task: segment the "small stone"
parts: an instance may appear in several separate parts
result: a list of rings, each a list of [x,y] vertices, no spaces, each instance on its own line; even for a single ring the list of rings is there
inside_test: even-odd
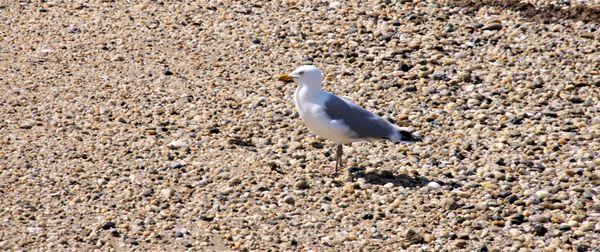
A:
[[[295,187],[300,190],[308,189],[309,187],[309,186],[308,182],[304,179],[300,179],[296,182]]]
[[[540,198],[542,198],[542,199],[547,197],[551,195],[550,194],[548,191],[542,190],[540,190],[536,192],[535,195]]]
[[[454,210],[458,208],[459,206],[453,198],[448,198],[444,200],[443,203],[444,208],[448,210]]]
[[[40,227],[30,227],[26,229],[29,231],[27,232],[34,234],[40,234],[44,229]]]
[[[289,195],[285,197],[284,197],[283,201],[288,204],[293,205],[295,204],[295,200],[293,196]]]
[[[438,183],[434,181],[432,181],[430,182],[426,185],[435,189],[437,189],[441,188],[441,185]]]
[[[579,228],[581,231],[585,232],[593,230],[595,225],[593,222],[589,221],[585,221],[583,222],[582,222]]]
[[[467,106],[470,108],[474,108],[478,107],[481,103],[482,102],[478,99],[474,99],[472,98],[467,100]]]
[[[550,221],[550,216],[542,214],[536,214],[528,217],[529,222],[538,223],[545,223],[549,221]]]
[[[543,236],[548,232],[547,228],[546,228],[541,224],[535,224],[532,226],[532,230],[535,235],[539,236]]]
[[[161,190],[161,194],[164,199],[166,199],[166,200],[171,198],[173,194],[173,190],[169,188],[165,189],[163,189]]]
[[[511,204],[513,204],[518,200],[518,196],[514,195],[516,194],[513,194],[509,195],[506,199],[507,202]]]
[[[331,2],[329,5],[329,8],[333,9],[337,8],[341,6],[341,3],[337,1],[333,1],[335,2]]]
[[[521,232],[518,230],[520,229],[512,228],[509,230],[509,234],[513,237],[518,237],[522,236]]]
[[[483,26],[481,29],[484,30],[501,30],[503,27],[501,23],[497,22],[493,22]]]
[[[312,47],[316,45],[316,41],[312,40],[306,40],[305,43],[307,46]]]
[[[409,86],[405,86],[403,90],[406,92],[413,92],[417,91],[417,88],[413,85],[407,85]]]
[[[148,197],[154,194],[154,193],[153,189],[149,188],[147,188],[143,190],[142,195],[146,197]]]
[[[430,243],[435,240],[435,236],[431,234],[425,234],[424,236],[423,234],[423,239],[426,243]]]
[[[170,142],[167,146],[171,149],[176,149],[188,147],[188,144],[186,142],[177,140]]]
[[[467,92],[473,92],[475,89],[475,85],[471,84],[464,86],[464,91]]]
[[[576,251],[579,252],[585,252],[590,250],[590,247],[588,245],[584,244],[579,244],[578,246],[577,244]],[[597,250],[597,247],[596,248]]]
[[[461,81],[466,82],[471,81],[471,73],[467,71],[460,71],[462,72],[458,72],[458,77]]]
[[[580,34],[581,37],[589,39],[593,39],[595,38],[595,34],[596,34],[598,33],[588,32],[584,32]]]
[[[22,129],[30,129],[35,125],[31,122],[26,122],[20,125],[21,130]]]
[[[352,184],[345,184],[342,189],[343,193],[349,195],[349,194],[353,194],[355,189],[354,190],[354,185]]]
[[[455,247],[460,249],[464,249],[466,247],[467,243],[467,241],[465,240],[457,240],[455,243]]]
[[[559,224],[557,227],[558,229],[563,231],[567,231],[571,229],[571,225],[570,227],[568,224],[564,223],[563,224]]]
[[[110,228],[114,228],[116,227],[116,223],[115,223],[111,221],[108,221],[104,223],[101,228],[105,230],[112,229]]]
[[[369,175],[371,174],[375,174],[377,173],[377,169],[376,169],[372,167],[367,167],[369,168],[365,169],[365,174]]]
[[[310,147],[311,146],[318,149],[322,149],[324,146],[324,144],[322,142],[318,141],[314,141],[310,143]]]
[[[561,203],[544,203],[540,204],[540,206],[545,209],[555,210],[560,209],[564,209],[566,207],[565,204]]]
[[[494,190],[498,189],[500,187],[497,184],[487,181],[481,183],[481,186],[487,189]]]
[[[215,215],[202,215],[201,214],[200,219],[204,221],[209,222],[213,221],[215,217],[213,216]]]
[[[569,100],[571,102],[577,104],[585,102],[583,101],[585,100],[577,96],[572,96],[574,97],[570,97]]]
[[[290,150],[294,150],[301,149],[302,148],[302,144],[299,142],[294,141],[289,144],[289,148]]]
[[[173,75],[173,72],[169,70],[165,70],[164,73],[165,76],[169,76]]]
[[[423,79],[428,77],[429,76],[429,72],[427,71],[419,71],[417,75],[419,77],[417,78]]]
[[[119,54],[115,55],[110,59],[113,61],[124,61],[124,56],[123,56]]]
[[[176,231],[175,233],[175,237],[178,238],[182,238],[184,237],[184,233],[180,231]]]
[[[400,70],[404,72],[408,72],[412,67],[406,64],[407,63],[402,63],[401,67],[400,65]]]
[[[177,162],[172,162],[169,167],[172,169],[178,169],[183,167],[187,164],[185,162],[181,162],[175,161]]]
[[[509,217],[509,221],[514,224],[519,225],[525,222],[525,216],[522,214],[520,212]]]
[[[375,217],[374,216],[373,214],[369,212],[366,212],[362,214],[361,218],[364,220],[371,220]]]
[[[435,72],[434,74],[433,72],[432,78],[435,80],[444,80],[446,78],[446,74],[442,72]]]

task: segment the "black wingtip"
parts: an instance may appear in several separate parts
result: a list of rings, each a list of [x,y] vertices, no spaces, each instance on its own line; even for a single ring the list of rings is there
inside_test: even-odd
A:
[[[420,142],[422,141],[422,137],[415,135],[412,133],[407,131],[401,130],[399,130],[399,132],[402,138],[402,141],[413,142]]]

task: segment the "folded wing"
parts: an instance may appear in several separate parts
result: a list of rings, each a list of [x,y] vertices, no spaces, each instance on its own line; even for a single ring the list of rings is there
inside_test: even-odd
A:
[[[355,138],[360,139],[390,139],[396,141],[401,141],[393,138],[400,138],[398,130],[392,123],[370,112],[351,102],[330,94],[324,105],[326,114],[333,120],[337,120],[346,125],[353,131],[356,133]]]

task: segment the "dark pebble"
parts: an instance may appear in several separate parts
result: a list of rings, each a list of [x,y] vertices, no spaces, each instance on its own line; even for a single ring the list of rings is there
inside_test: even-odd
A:
[[[210,134],[216,134],[220,133],[220,132],[219,128],[214,127],[216,128],[211,128],[209,131]]]
[[[410,66],[406,64],[402,64],[400,67],[400,70],[404,72],[408,72],[412,67],[410,67]]]
[[[523,214],[519,213],[512,215],[509,220],[511,221],[511,223],[519,225],[525,222],[525,218]]]
[[[102,229],[107,230],[113,228],[117,227],[116,226],[116,223],[109,221],[107,222],[106,222],[102,225]]]
[[[315,148],[320,149],[322,149],[324,146],[325,145],[321,142],[311,142],[310,145]]]
[[[535,224],[534,226],[533,224],[533,229],[532,229],[534,234],[538,236],[543,236],[548,232],[547,228],[546,228],[541,224]]]
[[[578,103],[582,103],[585,101],[579,97],[572,97],[568,100],[570,100],[570,102],[578,104]]]
[[[589,251],[589,247],[588,245],[584,245],[582,244],[583,245],[578,245],[576,249],[577,251],[578,252],[582,252]]]
[[[118,230],[112,230],[111,233],[112,236],[115,237],[120,237],[120,234]]]
[[[178,162],[174,162],[170,164],[170,168],[173,169],[177,169],[181,168],[185,166],[185,164]]]
[[[417,91],[417,88],[413,85],[409,85],[405,87],[404,86],[404,91],[407,92],[413,92]]]
[[[517,202],[518,197],[516,195],[512,194],[513,195],[508,196],[506,199],[508,203],[513,204],[516,200]]]
[[[209,222],[214,220],[214,216],[210,215],[204,215],[200,217],[201,220]]]
[[[365,220],[372,220],[374,217],[372,213],[367,213],[369,212],[365,213],[362,215],[362,219]]]

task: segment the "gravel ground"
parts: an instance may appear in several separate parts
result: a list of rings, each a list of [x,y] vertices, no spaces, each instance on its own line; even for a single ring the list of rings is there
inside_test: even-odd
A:
[[[244,2],[196,1],[177,4],[158,1],[103,1],[83,3],[56,1],[5,1],[0,4],[0,250],[325,250],[395,251],[400,250],[465,250],[498,251],[542,250],[591,251],[600,248],[600,19],[599,1],[427,1],[411,0],[355,2],[250,1]],[[322,167],[333,164],[333,143],[310,134],[293,108],[294,85],[278,83],[272,76],[290,71],[302,64],[316,64],[327,75],[324,87],[425,136],[422,144],[395,145],[382,142],[357,143],[345,148],[349,168],[336,178],[324,176]]]

